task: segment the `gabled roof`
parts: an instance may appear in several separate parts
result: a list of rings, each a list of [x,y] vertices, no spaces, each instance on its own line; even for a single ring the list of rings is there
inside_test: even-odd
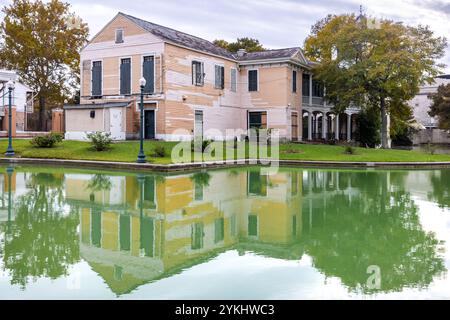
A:
[[[232,53],[222,48],[215,45],[211,42],[207,40],[182,32],[150,22],[129,15],[122,13],[118,13],[127,18],[145,30],[160,38],[165,41],[193,49],[235,60],[235,58]]]

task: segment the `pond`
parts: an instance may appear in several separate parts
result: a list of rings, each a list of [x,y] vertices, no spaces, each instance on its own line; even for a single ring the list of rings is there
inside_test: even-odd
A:
[[[450,170],[425,170],[421,171],[282,169],[274,175],[263,175],[258,167],[181,173],[170,175],[27,167],[0,167],[0,299],[271,299],[450,298],[450,281],[447,276],[450,263]]]

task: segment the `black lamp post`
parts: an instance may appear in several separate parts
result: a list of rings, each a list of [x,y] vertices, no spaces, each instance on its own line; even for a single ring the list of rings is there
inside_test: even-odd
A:
[[[144,90],[146,83],[146,82],[145,78],[141,78],[139,81],[140,89],[141,89],[140,94],[140,135],[139,133],[140,141],[140,148],[137,160],[137,163],[146,163],[146,157],[144,153],[143,145],[144,135]]]
[[[7,86],[9,95],[9,99],[8,120],[8,147],[6,151],[5,156],[11,157],[10,156],[15,156],[15,153],[12,146],[12,93],[14,89],[14,84],[11,80],[7,82]]]

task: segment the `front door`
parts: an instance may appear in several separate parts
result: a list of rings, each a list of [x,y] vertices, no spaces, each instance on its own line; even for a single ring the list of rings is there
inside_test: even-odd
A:
[[[155,139],[155,111],[153,110],[145,110],[144,119],[144,138],[147,139]]]

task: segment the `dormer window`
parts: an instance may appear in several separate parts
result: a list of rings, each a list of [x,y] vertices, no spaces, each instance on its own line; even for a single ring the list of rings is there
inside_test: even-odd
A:
[[[124,30],[122,29],[116,29],[115,39],[115,43],[122,43],[124,42],[123,38],[124,34]]]

